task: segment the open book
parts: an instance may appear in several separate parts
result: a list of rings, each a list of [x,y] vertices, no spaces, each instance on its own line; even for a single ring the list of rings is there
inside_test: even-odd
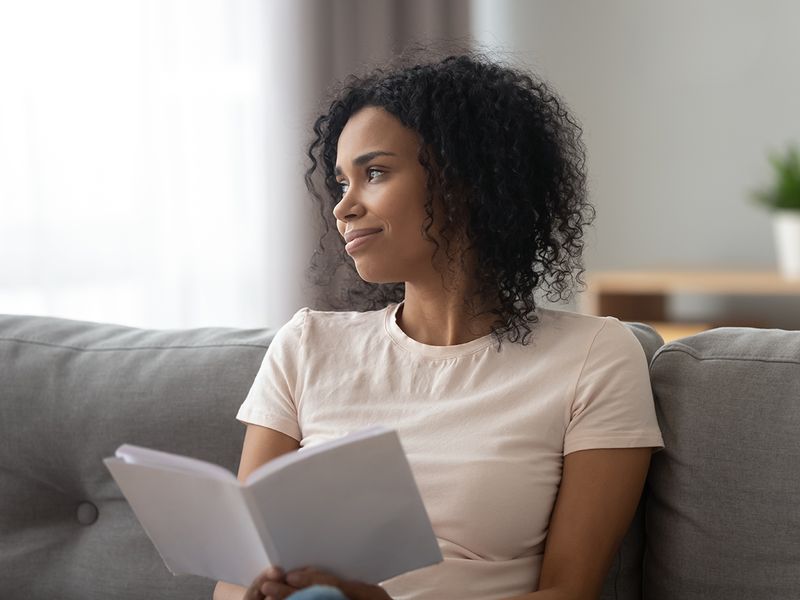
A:
[[[379,426],[352,433],[338,439],[280,456],[254,470],[242,485],[230,471],[208,462],[130,445],[119,446],[115,458],[103,459],[168,568],[174,574],[194,574],[247,587],[270,564],[288,570],[310,565],[338,576],[374,584],[411,570],[441,562],[442,556],[409,465],[396,432]]]

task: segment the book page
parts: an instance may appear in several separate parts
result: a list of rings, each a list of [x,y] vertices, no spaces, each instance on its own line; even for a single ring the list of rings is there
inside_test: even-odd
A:
[[[156,466],[182,471],[205,473],[212,477],[224,481],[238,481],[235,475],[223,467],[203,460],[128,444],[124,444],[115,451],[115,456],[122,459],[128,463]]]
[[[172,574],[193,574],[246,586],[270,563],[242,498],[242,490],[238,480],[222,481],[206,475],[146,465],[130,464],[119,458],[109,458],[104,460],[140,522]]]
[[[396,432],[381,427],[278,458],[253,481],[245,486],[244,491],[252,512],[260,514],[257,525],[268,529],[277,554],[276,563],[287,570],[307,566],[315,566],[344,578],[376,583],[414,569],[440,562],[442,557],[426,511]]]
[[[284,454],[265,463],[251,472],[245,480],[244,485],[247,486],[291,464],[304,460],[313,455],[329,451],[343,445],[350,445],[361,440],[379,436],[391,431],[385,427],[379,425],[366,428],[327,442],[308,447],[301,448],[297,451]]]

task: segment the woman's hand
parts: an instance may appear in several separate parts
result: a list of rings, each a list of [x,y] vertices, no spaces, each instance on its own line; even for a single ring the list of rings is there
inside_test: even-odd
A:
[[[300,589],[286,584],[284,574],[281,568],[272,566],[268,568],[257,576],[248,588],[242,600],[262,600],[269,598],[276,600],[281,600]]]
[[[333,575],[313,568],[308,567],[303,569],[297,569],[286,574],[286,582],[290,585],[300,589],[315,585],[325,585],[337,588],[342,591],[349,600],[392,600],[384,589],[378,586],[351,580],[343,580]]]
[[[390,596],[380,586],[349,580],[343,580],[330,574],[311,568],[297,569],[285,574],[280,568],[270,567],[257,577],[247,591],[244,600],[262,600],[271,596],[275,600],[282,600],[298,590],[315,585],[325,585],[337,588],[350,600],[391,600]]]

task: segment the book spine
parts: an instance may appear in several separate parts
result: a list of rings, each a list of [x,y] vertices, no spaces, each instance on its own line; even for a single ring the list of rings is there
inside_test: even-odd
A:
[[[248,487],[242,486],[240,490],[252,522],[253,522],[256,532],[267,556],[270,565],[281,566],[280,559],[277,549],[274,545],[268,530],[262,513],[259,508],[252,490]]]

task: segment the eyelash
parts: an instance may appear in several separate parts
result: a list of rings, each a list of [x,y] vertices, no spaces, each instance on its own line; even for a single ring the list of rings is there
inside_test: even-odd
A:
[[[369,173],[376,172],[380,175],[384,174],[383,170],[377,168],[371,167],[366,169],[366,173],[367,173],[369,178]],[[342,196],[346,193],[342,186],[346,185],[345,182],[337,182],[339,188],[339,192]],[[369,181],[373,181],[370,178]]]

